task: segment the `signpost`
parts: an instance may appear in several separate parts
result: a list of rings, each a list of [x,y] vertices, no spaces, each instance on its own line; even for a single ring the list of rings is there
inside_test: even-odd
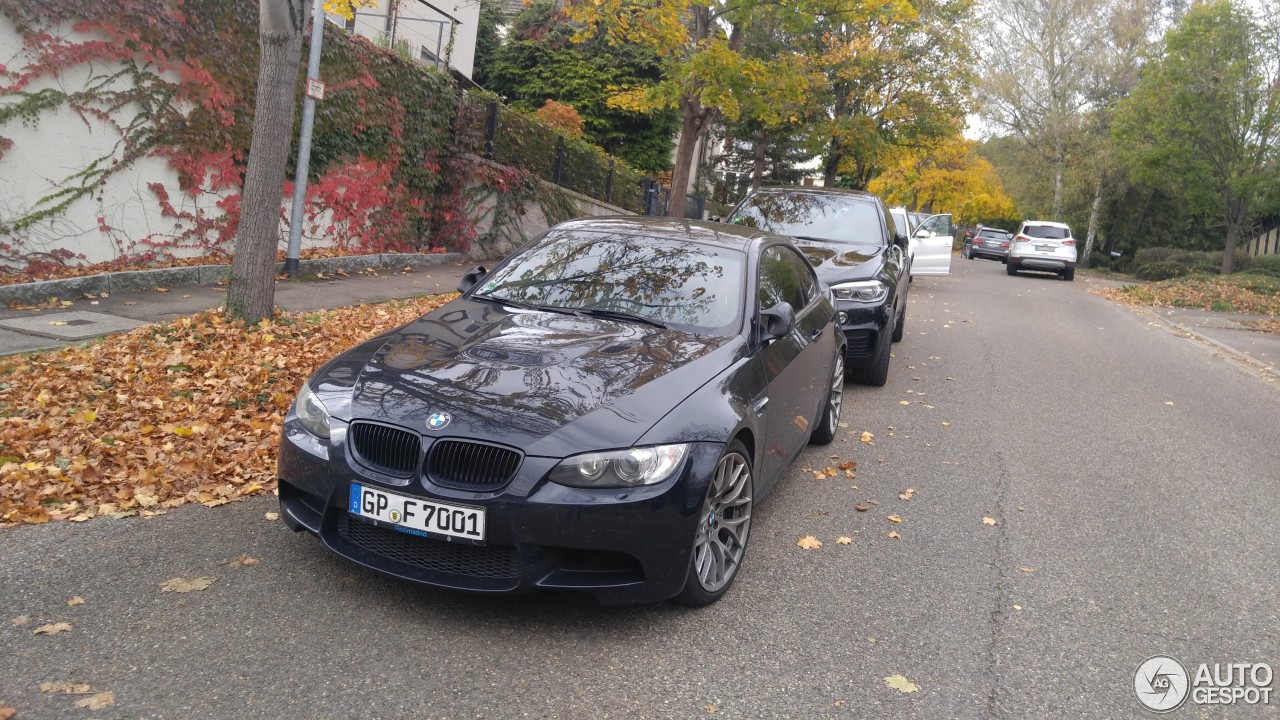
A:
[[[319,77],[319,70],[324,24],[323,0],[314,0],[312,12],[312,25],[306,87],[301,125],[297,163],[294,176],[295,184],[290,219],[288,245],[284,271],[291,279],[298,273],[302,227],[316,102],[324,98],[324,84]]]

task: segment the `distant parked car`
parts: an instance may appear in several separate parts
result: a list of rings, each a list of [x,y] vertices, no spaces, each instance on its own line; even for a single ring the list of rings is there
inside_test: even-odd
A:
[[[1073,280],[1077,259],[1076,244],[1068,225],[1056,222],[1027,220],[1023,222],[1014,238],[1007,260],[1007,273],[1014,276],[1021,270],[1053,272],[1068,281]]]
[[[1007,260],[1014,233],[994,227],[982,227],[966,246],[967,257],[971,259],[986,258],[1003,261]]]
[[[896,225],[882,199],[864,192],[823,188],[761,188],[746,195],[729,215],[729,222],[790,236],[816,270],[819,278],[833,290],[839,312],[839,323],[847,341],[845,363],[849,378],[858,383],[882,387],[887,380],[891,343],[903,339],[909,279],[907,271],[907,234]]]

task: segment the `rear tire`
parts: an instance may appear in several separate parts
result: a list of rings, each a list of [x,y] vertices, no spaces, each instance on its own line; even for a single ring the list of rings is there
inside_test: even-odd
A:
[[[850,374],[850,379],[859,384],[880,387],[886,385],[890,358],[891,342],[883,342],[875,360],[871,367],[854,370]],[[892,338],[893,328],[886,328]]]
[[[844,362],[844,348],[839,348],[834,360],[832,376],[828,392],[820,411],[821,413],[819,420],[811,434],[809,442],[815,445],[826,445],[831,443],[836,435],[842,406],[843,394],[843,386],[845,381]]]
[[[1062,275],[1062,279],[1066,281],[1073,281],[1075,272],[1075,268],[1069,268],[1064,271]]]
[[[1006,263],[1006,270],[1008,275],[1013,276],[1017,276],[1017,268],[1014,264],[1010,263]]]

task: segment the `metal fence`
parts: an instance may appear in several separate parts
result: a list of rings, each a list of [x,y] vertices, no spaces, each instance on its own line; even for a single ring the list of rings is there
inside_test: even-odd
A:
[[[479,93],[464,93],[453,132],[460,151],[472,153],[502,164],[525,169],[554,184],[638,214],[663,215],[669,205],[670,189],[662,187],[654,180],[582,139],[566,137],[540,121],[506,107],[490,96]],[[704,203],[701,196],[690,196],[685,217],[703,218]]]

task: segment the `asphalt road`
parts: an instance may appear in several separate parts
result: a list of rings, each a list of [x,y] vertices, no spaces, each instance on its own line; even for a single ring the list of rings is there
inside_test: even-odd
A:
[[[316,540],[264,519],[274,501],[263,498],[211,509],[195,505],[154,518],[62,523],[0,531],[0,703],[24,718],[402,717],[425,718],[1115,718],[1148,716],[1133,695],[1134,670],[1146,657],[1165,653],[1185,663],[1280,663],[1280,386],[1139,314],[1050,277],[1007,277],[998,263],[955,259],[953,276],[914,282],[906,338],[896,349],[888,386],[848,389],[843,432],[832,447],[807,450],[783,484],[756,511],[747,563],[728,597],[710,608],[602,608],[567,594],[486,598],[413,587],[366,572],[326,552]],[[88,696],[41,692],[41,683],[79,684],[114,693],[114,705],[93,711],[73,705]],[[1280,697],[1268,707],[1180,708],[1173,717],[1278,717]],[[165,580],[198,576],[217,578],[206,591],[161,593]],[[857,478],[818,480],[808,471],[857,460]],[[33,628],[58,621],[73,628],[55,636],[34,635]],[[885,682],[897,674],[918,685],[906,695]],[[825,543],[817,551],[798,548],[796,539],[811,534]],[[227,563],[245,555],[257,564]]]

